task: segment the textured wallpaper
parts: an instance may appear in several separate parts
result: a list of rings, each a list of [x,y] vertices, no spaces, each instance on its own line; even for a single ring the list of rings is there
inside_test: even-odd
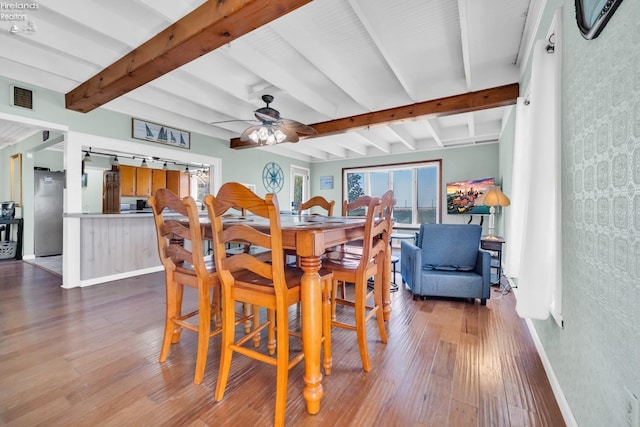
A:
[[[576,27],[574,1],[548,2],[552,5],[563,4],[562,140],[563,236],[563,310],[565,329],[559,329],[552,320],[533,322],[579,426],[625,426],[624,386],[640,397],[640,23],[640,0],[625,0],[599,37],[592,41],[583,40]]]

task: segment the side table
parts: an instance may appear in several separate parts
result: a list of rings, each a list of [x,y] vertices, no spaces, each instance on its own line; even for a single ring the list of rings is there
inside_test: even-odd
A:
[[[502,246],[505,242],[502,237],[492,237],[486,236],[481,238],[481,249],[489,251],[491,255],[491,285],[499,285],[502,274],[501,262],[502,254]]]

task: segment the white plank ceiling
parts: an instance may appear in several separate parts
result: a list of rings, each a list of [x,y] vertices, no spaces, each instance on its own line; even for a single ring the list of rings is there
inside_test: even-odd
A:
[[[252,123],[252,111],[264,105],[260,96],[267,93],[276,97],[272,105],[283,117],[311,124],[519,82],[523,53],[530,0],[316,0],[101,107],[148,120],[226,140],[237,137]],[[203,3],[197,0],[42,0],[36,10],[24,11],[37,30],[25,31],[26,21],[0,21],[0,75],[34,86],[36,104],[39,86],[65,94]],[[264,150],[311,162],[379,156],[498,141],[507,106],[476,112],[417,120],[255,149]],[[40,129],[0,120],[0,147],[17,142]],[[216,121],[240,120],[212,125]],[[8,31],[13,23],[19,31]]]

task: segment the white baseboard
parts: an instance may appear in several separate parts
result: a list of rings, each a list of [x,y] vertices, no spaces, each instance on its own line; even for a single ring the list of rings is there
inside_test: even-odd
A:
[[[540,339],[532,323],[531,319],[525,319],[525,321],[529,330],[544,367],[546,373],[565,422],[568,427],[578,427],[578,424],[574,416],[562,390]]]
[[[159,271],[161,271],[165,268],[161,265],[159,266],[153,267],[122,273],[106,276],[90,279],[80,281],[80,287],[85,287],[94,285],[113,281],[131,277],[136,276],[142,275]]]

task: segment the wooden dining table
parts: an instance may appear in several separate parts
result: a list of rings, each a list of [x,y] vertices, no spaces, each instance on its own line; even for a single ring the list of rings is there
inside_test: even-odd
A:
[[[320,409],[320,402],[323,395],[321,367],[322,317],[322,286],[318,272],[322,265],[322,256],[330,248],[363,238],[366,218],[362,217],[339,217],[315,215],[302,215],[282,213],[281,218],[283,249],[294,250],[298,257],[300,267],[304,272],[301,282],[301,302],[303,345],[305,367],[303,396],[306,401],[308,414],[317,414]],[[391,311],[390,302],[390,251],[387,251],[383,272],[383,311],[385,320],[389,320]],[[255,216],[238,217],[234,216],[223,220],[223,224],[245,222],[256,228],[268,230],[269,224],[268,219]],[[203,236],[211,239],[211,229],[209,219],[202,216],[200,220],[203,230]]]

